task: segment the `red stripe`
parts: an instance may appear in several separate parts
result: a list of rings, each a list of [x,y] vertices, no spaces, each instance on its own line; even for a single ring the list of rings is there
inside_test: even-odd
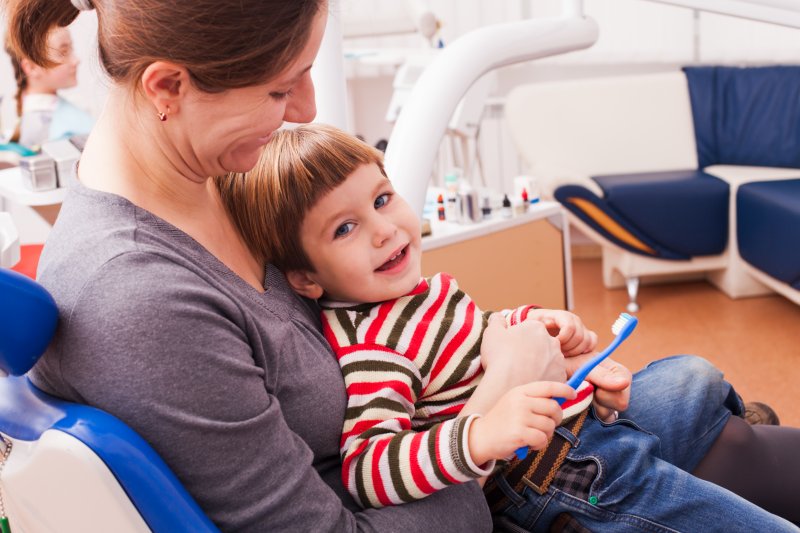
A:
[[[562,410],[564,410],[571,406],[581,402],[581,401],[585,400],[588,396],[592,394],[594,390],[594,386],[590,383],[586,382],[589,384],[584,388],[579,390],[576,398],[572,400],[565,401],[562,405]]]
[[[418,455],[421,443],[424,437],[429,434],[426,432],[421,432],[414,435],[411,441],[409,450],[410,456],[410,466],[412,477],[417,487],[426,494],[431,494],[436,490],[429,483],[425,475],[423,470],[420,466],[418,459]]]
[[[391,300],[379,306],[378,313],[375,319],[370,326],[365,336],[365,343],[375,343],[378,334],[387,316],[396,303],[396,300]]]
[[[536,307],[532,305],[526,305],[521,309],[520,314],[520,320],[518,321],[522,322],[526,320],[529,312],[534,309],[536,309]]]
[[[408,384],[401,381],[392,380],[394,381],[370,382],[361,382],[353,383],[347,386],[346,390],[348,397],[359,395],[373,395],[385,389],[390,389],[408,401],[412,403],[414,402],[412,391]]]
[[[411,428],[411,423],[408,417],[397,418],[382,419],[364,420],[357,422],[349,432],[343,432],[340,442],[340,448],[344,446],[344,444],[350,437],[359,435],[365,431],[386,422],[392,421],[396,421],[401,430],[407,430]],[[387,429],[387,434],[392,433]]]
[[[443,463],[441,459],[440,449],[439,444],[439,435],[443,429],[444,425],[440,425],[437,429],[435,437],[436,462],[440,470],[444,476],[450,483],[455,484],[460,481],[452,477]]]
[[[322,313],[322,322],[323,332],[326,339],[331,346],[335,353],[338,353],[340,346],[333,331],[325,314],[326,313]]]
[[[370,442],[368,441],[363,441],[353,452],[346,455],[343,462],[342,469],[342,479],[345,487],[351,492],[353,492],[350,483],[350,463],[362,454],[365,449],[369,446]]]
[[[441,282],[440,291],[435,301],[424,314],[416,328],[407,348],[406,353],[407,358],[412,361],[417,357],[423,340],[431,324],[431,320],[439,311],[448,294],[452,278],[447,275],[443,274],[440,276]]]
[[[422,293],[428,290],[429,286],[427,280],[423,278],[420,281],[416,288],[410,292],[407,296],[414,296]]]
[[[459,403],[442,409],[438,411],[432,408],[429,408],[431,413],[437,415],[437,416],[442,415],[446,415],[450,414],[457,415],[463,408],[465,404],[463,403]]]
[[[379,467],[381,456],[389,444],[390,439],[386,439],[377,442],[375,445],[373,455],[371,477],[372,477],[374,489],[380,503],[384,505],[384,506],[393,504],[386,493]]]
[[[474,301],[470,301],[466,310],[464,322],[461,328],[458,332],[451,340],[439,356],[435,365],[430,374],[430,378],[429,382],[433,382],[452,357],[456,350],[463,344],[464,340],[472,330],[475,306]]]

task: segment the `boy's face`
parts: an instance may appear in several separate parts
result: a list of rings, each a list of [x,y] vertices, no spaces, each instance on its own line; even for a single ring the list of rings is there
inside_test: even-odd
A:
[[[419,282],[421,274],[421,238],[419,221],[409,206],[394,190],[390,182],[380,171],[376,164],[361,165],[340,185],[322,198],[307,214],[301,226],[301,243],[316,272],[291,272],[286,275],[293,287],[302,295],[313,298],[325,297],[338,301],[360,303],[376,302],[397,298],[413,290]]]

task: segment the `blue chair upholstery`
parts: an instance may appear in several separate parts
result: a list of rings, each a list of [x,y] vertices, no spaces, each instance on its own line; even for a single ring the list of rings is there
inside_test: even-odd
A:
[[[71,436],[88,446],[102,461],[114,476],[150,530],[158,533],[179,531],[210,532],[218,531],[155,451],[137,434],[118,419],[98,409],[57,399],[36,388],[24,374],[33,366],[50,341],[57,326],[57,311],[55,303],[46,290],[31,279],[6,269],[0,269],[0,369],[11,376],[0,378],[0,432],[4,440],[37,441],[45,431],[59,431]],[[91,517],[87,517],[86,524],[91,524]]]
[[[795,168],[800,168],[800,66],[734,67],[709,66],[705,67],[687,67],[683,69],[688,81],[698,158],[699,168],[717,164]]]
[[[603,189],[604,197],[598,197],[587,188],[574,185],[559,187],[554,196],[577,216],[611,241],[632,252],[662,259],[685,260],[698,256],[721,254],[726,249],[728,233],[728,209],[729,187],[724,181],[698,170],[679,171],[600,176],[592,178]],[[586,208],[586,204],[575,200],[581,198],[590,202],[609,218],[604,218],[595,211]]]
[[[744,260],[776,279],[800,291],[800,179],[756,182],[743,185],[737,191],[737,236],[740,254]]]

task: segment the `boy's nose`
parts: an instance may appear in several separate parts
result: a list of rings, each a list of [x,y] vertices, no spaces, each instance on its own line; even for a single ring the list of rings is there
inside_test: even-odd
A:
[[[376,247],[382,246],[394,236],[397,232],[397,226],[388,220],[377,220],[373,240]]]

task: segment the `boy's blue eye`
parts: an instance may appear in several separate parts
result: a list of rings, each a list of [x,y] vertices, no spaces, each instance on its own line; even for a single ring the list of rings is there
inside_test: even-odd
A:
[[[345,223],[338,227],[335,231],[334,239],[335,238],[341,237],[349,233],[353,229],[354,223]]]
[[[374,207],[377,209],[382,207],[388,203],[389,201],[390,194],[389,193],[385,193],[377,197],[374,203]]]

